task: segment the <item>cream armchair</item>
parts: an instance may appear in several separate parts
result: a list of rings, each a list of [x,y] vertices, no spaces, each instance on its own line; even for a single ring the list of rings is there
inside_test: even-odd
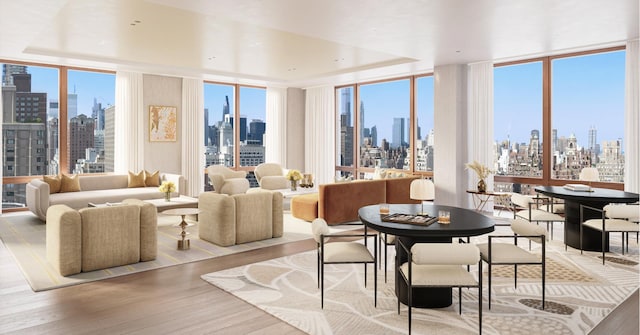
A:
[[[221,246],[227,246],[283,236],[283,209],[282,205],[283,197],[280,192],[264,192],[244,194],[228,195],[206,192],[199,195],[198,207],[200,211],[198,216],[199,232],[199,238]]]
[[[273,190],[281,189],[285,189],[289,187],[289,182],[286,177],[283,169],[280,164],[274,163],[262,163],[255,167],[254,173],[259,184],[262,189]]]
[[[246,178],[246,171],[234,171],[222,165],[212,165],[207,168],[207,172],[210,182],[214,189],[214,192],[221,194],[227,194],[229,195],[246,193],[250,186],[249,182]]]

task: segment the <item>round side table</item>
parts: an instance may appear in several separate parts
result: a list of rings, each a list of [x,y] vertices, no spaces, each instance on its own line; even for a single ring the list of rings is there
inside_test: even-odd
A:
[[[162,214],[176,216],[181,216],[181,222],[176,226],[181,228],[181,232],[179,234],[181,237],[181,239],[177,241],[177,250],[186,250],[190,249],[190,240],[185,237],[190,233],[186,232],[186,228],[194,224],[187,223],[185,219],[186,215],[195,215],[199,213],[199,209],[195,208],[176,208],[163,211]]]

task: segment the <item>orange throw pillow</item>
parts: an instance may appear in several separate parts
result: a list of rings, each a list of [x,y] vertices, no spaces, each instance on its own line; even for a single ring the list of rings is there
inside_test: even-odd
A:
[[[141,170],[138,174],[132,173],[130,170],[128,173],[128,187],[130,188],[143,187],[145,186],[145,174],[144,169],[142,172]]]
[[[145,170],[144,172],[145,176],[145,185],[148,187],[156,187],[160,186],[160,184],[159,171],[154,171],[156,172],[151,173]]]
[[[49,184],[50,190],[50,194],[57,193],[59,193],[61,189],[61,180],[60,176],[50,176],[44,175],[42,180],[48,184]]]
[[[61,193],[66,192],[76,192],[81,190],[79,182],[79,177],[77,174],[72,176],[67,175],[62,173],[61,178],[61,184],[60,191]]]

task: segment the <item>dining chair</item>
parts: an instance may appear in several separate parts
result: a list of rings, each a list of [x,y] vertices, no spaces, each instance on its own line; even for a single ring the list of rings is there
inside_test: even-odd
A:
[[[625,237],[626,239],[626,247],[628,252],[628,233],[633,232],[637,233],[640,231],[638,222],[640,206],[637,204],[609,204],[600,209],[581,204],[580,207],[580,249],[582,255],[583,229],[585,226],[601,232],[602,238],[602,242],[601,246],[602,252],[602,263],[605,264],[606,239],[610,232],[618,232],[622,233],[622,253],[624,256],[625,250]],[[584,220],[584,216],[585,210],[600,213],[601,217],[599,218]]]
[[[511,196],[511,201],[514,206],[514,218],[521,218],[530,222],[545,222],[547,226],[547,231],[550,231],[551,239],[553,239],[553,222],[565,222],[565,218],[563,216],[544,210],[538,208],[547,204],[550,198],[534,197],[517,193],[513,193]]]
[[[377,307],[377,266],[378,238],[377,234],[368,234],[366,226],[363,234],[347,234],[339,233],[331,234],[326,221],[320,217],[312,221],[312,230],[314,238],[317,243],[317,278],[319,287],[321,290],[321,308],[324,308],[324,274],[325,264],[347,264],[360,263],[364,264],[364,274],[365,288],[367,283],[367,264],[372,263],[374,270],[374,307]],[[357,237],[362,238],[364,242],[354,241],[339,241],[329,242],[329,239],[342,238],[355,238]],[[367,246],[368,238],[373,237],[374,247],[374,251],[372,254]]]
[[[388,248],[391,247],[395,247],[396,236],[391,234],[385,233],[380,233],[379,237],[380,239],[380,246],[378,255],[379,263],[379,268],[383,267],[382,266],[382,258],[384,262],[384,279],[386,284],[387,280]],[[384,249],[384,257],[381,255]]]
[[[397,265],[399,277],[406,282],[408,289],[408,331],[411,335],[412,311],[412,300],[413,288],[438,287],[458,287],[459,314],[462,314],[462,287],[478,287],[478,324],[479,334],[482,334],[482,261],[479,248],[472,244],[460,243],[417,243],[409,248],[399,238],[398,243],[408,256],[407,262]],[[464,267],[477,264],[479,269],[477,278]],[[398,314],[400,314],[400,302],[399,297],[397,301]]]
[[[488,302],[489,310],[491,307],[491,292],[492,270],[493,266],[498,265],[514,265],[514,285],[517,289],[517,269],[518,265],[541,265],[542,295],[542,308],[544,311],[545,301],[545,272],[546,244],[547,232],[545,228],[519,218],[513,219],[510,226],[514,235],[488,235],[488,243],[476,244],[480,250],[482,258],[488,265]],[[521,247],[518,243],[518,239],[525,239],[541,244],[541,249],[540,253],[534,253]],[[502,242],[495,242],[499,240],[509,239],[513,241],[512,243]]]

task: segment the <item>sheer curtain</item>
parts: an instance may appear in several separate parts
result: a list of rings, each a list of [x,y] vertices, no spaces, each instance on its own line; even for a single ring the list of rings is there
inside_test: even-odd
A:
[[[305,108],[305,170],[313,174],[317,185],[333,182],[334,178],[335,162],[334,152],[336,135],[334,110],[335,106],[335,95],[333,86],[326,86],[322,87],[306,89]]]
[[[269,143],[265,147],[265,162],[274,162],[286,167],[287,157],[287,133],[286,129],[287,123],[287,92],[286,88],[274,87],[267,87],[266,94],[266,118],[265,143]]]
[[[625,132],[624,139],[625,161],[625,171],[624,175],[625,181],[625,191],[639,193],[640,191],[640,125],[640,40],[628,41],[626,46],[625,83]]]
[[[204,169],[205,165],[204,152],[204,82],[200,79],[183,78],[182,87],[182,121],[181,130],[182,134],[181,139],[182,146],[181,169],[183,175],[185,179],[186,190],[180,193],[188,196],[197,197],[204,189]]]
[[[139,171],[144,168],[144,121],[143,86],[143,73],[116,71],[115,119],[114,150],[114,173],[119,174],[125,174],[129,171]]]
[[[494,102],[493,91],[493,62],[482,62],[468,65],[468,91],[467,126],[468,128],[467,161],[471,162],[475,160],[494,171],[493,137],[494,131],[493,106]],[[468,176],[468,189],[476,189],[478,179],[473,171],[469,171]],[[493,190],[494,185],[492,177],[485,180],[487,186],[487,190]],[[486,208],[492,208],[494,203],[488,202]]]

